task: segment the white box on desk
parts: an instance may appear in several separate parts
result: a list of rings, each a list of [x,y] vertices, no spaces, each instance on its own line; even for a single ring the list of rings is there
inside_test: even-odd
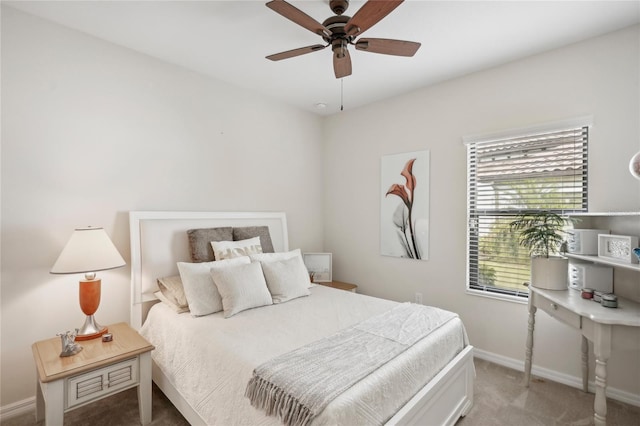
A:
[[[609,234],[611,231],[604,229],[573,229],[569,234],[567,241],[567,252],[569,253],[585,255],[598,255],[598,234]]]
[[[580,290],[587,288],[605,293],[613,293],[613,269],[611,266],[599,265],[586,262],[581,262],[570,259],[569,268],[569,287],[576,290]]]

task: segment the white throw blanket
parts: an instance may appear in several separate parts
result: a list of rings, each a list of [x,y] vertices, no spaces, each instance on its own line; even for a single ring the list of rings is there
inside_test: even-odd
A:
[[[403,352],[457,315],[448,311],[416,304],[404,303],[329,337],[317,341],[277,357],[257,367],[247,386],[245,394],[254,406],[265,411],[267,415],[278,416],[287,426],[304,426],[313,420],[336,397],[362,379]]]

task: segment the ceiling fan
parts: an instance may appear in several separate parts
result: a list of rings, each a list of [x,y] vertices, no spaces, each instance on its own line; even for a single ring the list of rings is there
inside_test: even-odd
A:
[[[369,0],[351,17],[343,15],[349,5],[349,0],[330,0],[329,5],[335,15],[328,18],[322,24],[299,9],[283,0],[274,0],[267,2],[266,6],[288,19],[320,36],[327,44],[317,44],[278,53],[265,57],[273,61],[277,61],[321,50],[331,45],[333,53],[333,65],[336,78],[340,78],[351,75],[352,71],[351,61],[348,49],[349,44],[354,45],[357,50],[383,54],[409,57],[414,55],[422,44],[416,42],[378,38],[362,38],[355,40],[358,36],[381,20],[401,4],[405,0]]]

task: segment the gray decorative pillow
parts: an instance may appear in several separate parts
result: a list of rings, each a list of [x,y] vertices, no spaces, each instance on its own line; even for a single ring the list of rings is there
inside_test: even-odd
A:
[[[233,227],[218,227],[216,228],[210,228],[192,229],[187,231],[188,236],[191,260],[196,263],[203,262],[215,261],[214,253],[210,243],[213,241],[233,241]]]
[[[253,226],[249,227],[233,227],[233,240],[243,240],[255,237],[260,237],[260,244],[262,248],[262,253],[273,253],[274,249],[272,241],[270,235],[268,226]]]

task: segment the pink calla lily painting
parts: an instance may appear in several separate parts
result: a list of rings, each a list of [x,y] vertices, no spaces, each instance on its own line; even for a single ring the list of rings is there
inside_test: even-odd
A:
[[[428,221],[429,199],[429,151],[420,151],[407,153],[383,156],[381,166],[382,201],[381,206],[381,255],[423,260],[428,260]]]

